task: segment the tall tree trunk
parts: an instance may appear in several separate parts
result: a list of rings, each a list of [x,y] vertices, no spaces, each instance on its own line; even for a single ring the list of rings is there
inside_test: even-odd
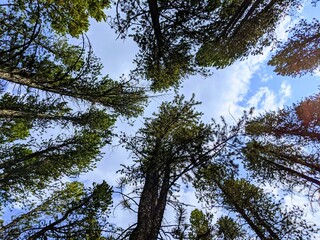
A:
[[[154,172],[147,175],[144,187],[141,195],[138,212],[138,220],[137,225],[131,234],[129,238],[131,240],[156,240],[159,234],[164,213],[165,208],[167,203],[167,198],[170,182],[170,169],[168,166],[162,178],[158,173]]]
[[[150,229],[153,224],[152,223],[155,214],[155,210],[157,202],[157,197],[159,189],[159,178],[158,174],[154,172],[149,172],[151,173],[147,173],[142,193],[141,193],[138,212],[137,224],[135,228],[131,234],[129,240],[147,240],[150,233]]]
[[[78,117],[66,116],[59,115],[59,113],[58,112],[55,116],[54,114],[41,113],[29,111],[30,112],[12,110],[8,109],[0,109],[0,118],[6,118],[13,119],[11,118],[29,119],[27,118],[34,119],[53,120],[63,120],[72,122],[77,123],[77,122],[79,119]]]
[[[148,4],[151,16],[152,24],[152,25],[157,43],[157,48],[159,56],[161,57],[163,42],[161,30],[160,21],[159,23],[160,17],[159,10],[157,0],[148,0]]]

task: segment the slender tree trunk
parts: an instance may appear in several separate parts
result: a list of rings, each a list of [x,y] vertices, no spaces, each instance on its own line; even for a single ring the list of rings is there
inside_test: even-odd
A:
[[[63,120],[72,122],[76,123],[79,118],[70,116],[66,116],[56,115],[46,114],[29,111],[29,112],[20,111],[4,109],[0,109],[0,118],[19,118],[24,119],[28,118],[35,119],[54,120]]]
[[[112,100],[120,95],[128,95],[131,93],[122,92],[124,93],[119,93],[119,91],[113,91],[116,89],[112,87],[111,88],[103,91],[104,92],[97,90],[99,89],[94,89],[91,94],[88,86],[88,90],[85,94],[84,89],[77,90],[74,86],[74,89],[71,88],[72,86],[65,84],[62,86],[54,86],[45,82],[37,81],[32,79],[28,77],[23,76],[17,72],[8,72],[0,68],[0,79],[16,84],[23,85],[28,87],[61,95],[69,97],[88,101],[92,103],[100,103],[108,107],[113,107],[114,104]],[[106,101],[106,97],[110,97],[110,100]]]
[[[170,168],[168,165],[163,178],[162,183],[162,184],[158,199],[152,228],[150,234],[149,239],[154,239],[156,240],[161,228],[161,226],[167,201],[168,194],[170,181]]]
[[[320,181],[314,178],[308,176],[304,174],[290,168],[284,166],[280,164],[276,163],[272,161],[267,160],[268,162],[269,163],[273,165],[280,170],[285,171],[289,174],[295,176],[299,177],[310,182],[319,186],[320,188]]]
[[[244,17],[244,18],[240,20],[240,22],[234,30],[232,34],[232,36],[236,36],[236,35],[240,30],[242,27],[244,23],[246,23],[256,9],[258,8],[259,4],[263,2],[262,0],[256,0]]]
[[[157,43],[158,52],[161,57],[163,42],[162,36],[160,23],[159,21],[160,17],[157,0],[148,0],[148,4],[151,16],[152,24]]]
[[[245,0],[238,9],[231,20],[230,20],[228,24],[225,28],[222,35],[224,37],[226,37],[228,34],[236,24],[241,18],[245,12],[252,2],[252,0]]]

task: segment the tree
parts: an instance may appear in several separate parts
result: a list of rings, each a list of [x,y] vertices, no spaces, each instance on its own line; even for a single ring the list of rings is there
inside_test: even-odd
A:
[[[22,196],[27,195],[28,191],[33,191],[47,187],[52,180],[56,180],[64,176],[76,176],[81,172],[90,170],[100,158],[100,148],[110,142],[111,132],[111,127],[115,122],[114,116],[107,113],[102,109],[92,107],[86,112],[75,112],[69,107],[67,103],[56,99],[46,98],[42,99],[38,96],[29,94],[21,96],[15,96],[5,93],[0,100],[0,115],[1,119],[0,126],[1,130],[0,139],[0,153],[1,157],[0,166],[1,172],[0,177],[1,201],[3,205],[6,202],[22,201]],[[39,136],[45,134],[50,126],[63,129],[69,129],[70,134],[60,134],[55,137],[47,138],[36,136],[31,132],[38,131]]]
[[[0,205],[1,209],[23,205],[33,198],[37,198],[40,190],[48,199],[40,198],[36,207],[33,203],[27,207],[24,214],[5,225],[1,233],[4,239],[72,238],[90,238],[97,239],[101,235],[98,231],[106,213],[106,205],[110,204],[111,191],[105,182],[91,189],[85,189],[74,181],[60,191],[56,185],[63,177],[76,177],[81,173],[90,170],[101,157],[101,148],[111,141],[113,124],[118,116],[133,117],[141,113],[146,99],[143,88],[138,87],[132,80],[122,77],[117,81],[101,74],[102,66],[98,58],[94,56],[89,40],[84,34],[88,27],[90,16],[99,21],[105,19],[104,8],[109,5],[109,1],[11,1],[0,4],[0,85]],[[36,226],[42,217],[47,217],[52,222],[41,226]],[[70,37],[81,37],[80,45],[69,43]],[[73,235],[79,230],[78,236]],[[105,206],[99,205],[105,201]],[[90,233],[84,233],[84,229]]]
[[[4,223],[0,226],[0,235],[2,239],[26,239],[30,240],[37,239],[96,239],[102,240],[107,239],[102,236],[103,232],[113,231],[112,226],[108,225],[107,220],[105,216],[112,202],[111,197],[112,190],[106,182],[99,184],[94,184],[93,187],[85,188],[82,183],[77,182],[65,183],[60,189],[55,189],[48,198],[48,193],[38,192],[38,202],[27,204],[25,213],[15,216],[11,221]]]
[[[231,240],[242,239],[246,237],[246,235],[242,228],[240,224],[230,217],[226,216],[222,216],[217,220],[216,227],[216,234],[218,238],[218,239]]]
[[[190,217],[190,223],[191,227],[190,228],[189,239],[194,240],[208,240],[212,239],[212,231],[209,220],[208,217],[200,210],[196,209],[192,211]]]
[[[184,183],[191,182],[197,169],[201,169],[212,161],[222,161],[223,157],[215,159],[215,156],[220,155],[224,156],[226,145],[236,141],[236,137],[240,130],[243,123],[247,116],[245,115],[234,127],[228,127],[226,124],[220,125],[214,122],[211,124],[203,124],[200,119],[201,114],[193,109],[198,103],[192,99],[189,101],[184,101],[183,97],[177,96],[173,102],[165,102],[160,107],[159,113],[154,114],[154,118],[148,118],[145,123],[145,127],[139,130],[135,136],[130,138],[124,135],[122,139],[126,146],[135,156],[135,165],[122,169],[121,173],[125,175],[121,182],[131,184],[135,187],[134,191],[140,199],[138,206],[137,222],[128,239],[156,239],[160,231],[164,213],[167,204],[174,204],[174,192],[179,190],[178,180],[182,180]]]
[[[127,117],[137,116],[143,109],[142,105],[146,98],[142,88],[134,86],[132,82],[123,78],[118,81],[113,80],[106,76],[101,76],[102,65],[94,55],[89,42],[83,37],[82,46],[69,44],[65,35],[78,36],[86,31],[88,23],[88,17],[93,17],[97,20],[102,20],[105,16],[102,9],[108,6],[108,1],[9,1],[0,5],[1,24],[0,35],[0,77],[2,86],[0,104],[0,127],[2,131],[0,135],[1,173],[1,189],[5,199],[10,199],[13,194],[23,190],[27,191],[39,187],[46,187],[51,180],[56,180],[63,176],[76,176],[82,171],[90,169],[98,158],[101,147],[110,142],[111,130],[116,118],[120,115]],[[68,129],[70,133],[47,138],[41,137],[46,135],[51,126],[62,129]],[[11,84],[15,85],[17,91],[8,92],[4,87]],[[76,103],[82,108],[75,108]],[[37,131],[41,138],[36,137]]]
[[[104,10],[110,7],[110,0],[100,0],[96,1],[92,0],[78,1],[79,0],[65,1],[39,1],[41,0],[33,1],[29,0],[25,1],[13,0],[9,0],[0,6],[4,10],[10,9],[11,11],[21,15],[29,21],[31,20],[45,22],[55,31],[60,34],[69,34],[73,37],[77,37],[83,33],[88,31],[89,23],[89,18],[92,18],[98,21],[106,20],[106,16]]]
[[[275,72],[280,75],[285,76],[290,76],[295,77],[304,75],[308,73],[312,73],[319,68],[320,44],[320,24],[319,20],[315,19],[310,23],[303,19],[290,30],[291,36],[285,43],[281,44],[279,48],[276,53],[272,57],[268,64],[275,67]]]
[[[312,198],[313,195],[319,191],[320,185],[319,176],[320,178],[319,145],[319,127],[320,119],[319,102],[320,96],[317,94],[289,107],[276,111],[267,113],[253,119],[247,123],[246,129],[246,133],[250,138],[243,150],[243,161],[247,170],[251,172],[253,176],[261,181],[270,183],[277,182],[283,183],[286,188],[292,190],[296,187],[309,190],[308,196]]]
[[[294,209],[290,211],[285,210],[280,201],[276,202],[271,194],[264,193],[262,189],[255,186],[244,179],[236,179],[231,176],[225,175],[225,167],[221,166],[219,171],[217,171],[217,166],[214,165],[202,170],[195,183],[196,188],[199,193],[200,198],[210,206],[218,205],[235,214],[235,219],[239,219],[241,225],[246,225],[250,228],[246,230],[246,234],[254,235],[260,239],[309,239],[311,233],[317,230],[307,224],[305,220],[301,220],[302,211],[298,209]],[[244,235],[241,229],[236,229],[234,237],[239,237]],[[224,229],[224,233],[232,234],[228,231],[235,229]],[[234,226],[229,223],[228,227]],[[220,219],[220,230],[221,228],[221,217]],[[226,235],[224,239],[228,239]]]
[[[106,239],[106,233],[115,231],[107,222],[106,218],[111,200],[112,189],[104,182],[89,188],[78,182],[60,183],[63,177],[73,177],[91,169],[99,158],[101,147],[110,142],[112,135],[112,127],[117,116],[134,117],[143,112],[143,104],[146,100],[144,89],[136,85],[136,73],[152,81],[152,91],[164,90],[174,85],[178,85],[182,78],[199,72],[206,73],[204,67],[211,66],[222,68],[251,54],[259,54],[264,46],[269,46],[274,40],[274,30],[280,20],[301,2],[297,0],[239,1],[165,1],[159,0],[137,1],[117,1],[117,18],[113,26],[124,38],[129,31],[141,49],[136,59],[138,67],[126,80],[123,76],[117,81],[101,75],[102,65],[94,55],[89,40],[84,34],[88,27],[88,18],[92,17],[99,21],[105,19],[104,9],[110,2],[104,0],[96,1],[19,1],[12,0],[0,5],[0,91],[0,210],[8,206],[21,206],[23,213],[1,222],[0,237],[6,239]],[[201,123],[201,114],[194,109],[198,103],[193,98],[188,102],[178,95],[173,102],[166,102],[161,105],[159,113],[145,120],[145,125],[131,138],[124,134],[121,139],[135,158],[134,166],[124,166],[120,173],[124,174],[120,185],[132,184],[134,197],[121,191],[125,206],[133,210],[132,203],[137,205],[137,222],[118,236],[131,239],[157,239],[159,235],[169,234],[180,239],[186,237],[197,239],[238,239],[244,237],[266,239],[297,239],[308,238],[314,230],[303,221],[299,209],[288,211],[270,194],[241,177],[238,164],[244,164],[253,177],[259,177],[266,181],[296,184],[303,187],[319,185],[317,156],[318,126],[318,121],[310,109],[318,110],[316,98],[301,104],[295,108],[298,121],[284,135],[276,129],[270,136],[264,121],[253,121],[246,125],[246,136],[250,138],[244,147],[240,141],[247,113],[233,126],[228,126],[224,120],[207,124]],[[190,216],[190,231],[184,221],[183,204],[178,201],[176,194],[181,188],[180,184],[192,184],[197,190],[197,198],[211,207],[216,205],[228,212],[228,216],[219,218],[215,225],[211,225],[211,217],[195,209]],[[170,206],[178,211],[177,226],[164,226],[164,211]],[[63,130],[63,134],[50,135],[50,127]],[[68,37],[80,38],[80,45],[70,44]],[[16,86],[13,91],[8,90],[7,86]],[[302,48],[309,48],[307,41]]]
[[[8,145],[1,147],[1,162],[0,167],[2,172],[0,176],[1,203],[16,201],[17,202],[25,200],[24,196],[28,196],[31,192],[48,187],[53,180],[58,180],[65,176],[71,177],[76,176],[83,172],[90,170],[99,159],[100,149],[103,144],[99,135],[84,131],[78,133],[74,136],[67,138],[58,137],[48,142],[46,141],[31,141],[26,144],[19,144],[17,143],[12,146]]]
[[[94,55],[91,48],[90,43],[83,38],[82,46],[73,45],[69,44],[67,38],[62,35],[54,33],[54,30],[43,24],[43,18],[49,18],[53,21],[53,12],[47,12],[46,8],[52,7],[53,9],[57,2],[50,4],[42,9],[40,3],[38,5],[33,1],[24,3],[29,5],[24,7],[13,3],[8,3],[6,7],[1,6],[2,24],[0,41],[1,45],[0,54],[1,58],[0,65],[0,78],[4,81],[24,86],[30,89],[40,90],[49,93],[67,97],[73,100],[77,99],[95,104],[99,104],[104,106],[117,114],[121,114],[125,116],[134,116],[142,111],[141,103],[145,100],[143,89],[133,85],[132,81],[121,79],[117,81],[111,79],[107,76],[101,76],[102,65]],[[68,19],[58,20],[63,24],[73,20],[68,17],[67,13],[61,14],[54,12],[59,18],[64,17]],[[88,9],[84,12],[90,12],[99,6],[99,1],[95,4],[88,4]],[[84,7],[81,0],[77,5]],[[85,29],[79,29],[80,33],[84,32]],[[56,26],[63,28],[68,28],[63,26]],[[84,17],[83,21],[88,21]],[[101,12],[101,9],[95,9]]]
[[[237,60],[252,54],[259,54],[264,46],[268,46],[273,42],[275,29],[280,20],[289,12],[298,7],[302,1],[279,1],[275,0],[263,1],[253,1],[249,0],[239,1],[173,1],[153,0],[143,1],[132,0],[128,1],[116,1],[117,7],[117,14],[113,26],[122,37],[131,36],[141,49],[135,60],[138,66],[134,74],[138,73],[152,82],[151,87],[154,91],[167,89],[171,86],[176,85],[184,78],[191,74],[203,72],[203,66],[213,66],[219,68],[228,66]]]
[[[186,223],[185,218],[185,208],[183,212],[178,211],[177,218],[177,227],[173,228],[172,233],[173,239],[177,239],[182,240],[186,239],[195,240],[212,240],[210,239],[219,240],[238,240],[248,238],[248,237],[239,222],[228,216],[222,216],[216,220],[216,222],[214,225],[213,222],[214,214],[208,212],[204,213],[203,211],[196,208],[190,213],[189,223]]]

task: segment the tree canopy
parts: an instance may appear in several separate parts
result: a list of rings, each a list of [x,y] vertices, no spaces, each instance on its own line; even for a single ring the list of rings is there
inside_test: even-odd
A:
[[[126,148],[134,154],[136,163],[132,166],[126,167],[120,172],[126,174],[122,180],[123,185],[130,184],[134,186],[134,191],[140,199],[138,209],[137,224],[130,235],[129,239],[156,239],[160,231],[165,209],[169,203],[174,205],[175,199],[174,192],[180,190],[179,179],[186,183],[190,183],[195,176],[196,172],[204,168],[213,161],[216,164],[220,164],[226,151],[225,147],[229,142],[236,141],[237,134],[241,131],[241,127],[247,116],[245,115],[236,126],[229,127],[225,124],[221,125],[215,122],[209,124],[205,124],[201,122],[200,118],[202,114],[196,111],[195,107],[198,103],[193,99],[185,101],[183,96],[176,96],[173,102],[163,102],[159,109],[159,113],[155,113],[153,118],[146,119],[144,128],[140,129],[134,137],[129,137],[123,136],[122,141],[126,144]]]
[[[319,180],[320,169],[319,160],[319,126],[320,122],[319,101],[319,94],[309,97],[297,104],[274,112],[270,112],[255,118],[246,125],[246,133],[251,138],[243,149],[244,160],[247,170],[252,172],[254,177],[262,181],[272,183],[274,182],[283,183],[286,188],[291,190],[297,187],[307,190],[310,200],[319,194],[320,181]]]
[[[244,58],[251,54],[261,53],[263,47],[271,45],[275,38],[275,29],[277,25],[287,14],[300,6],[301,1],[279,1],[275,0],[263,1],[253,1],[249,0],[239,1],[171,1],[153,0],[143,1],[132,0],[128,1],[116,1],[117,7],[117,14],[113,26],[122,37],[130,36],[138,45],[140,50],[136,58],[138,68],[134,71],[152,82],[151,86],[153,90],[164,90],[179,83],[182,79],[191,74],[203,72],[202,66],[212,66],[218,68],[223,68],[230,65],[238,59]]]
[[[94,184],[93,187],[85,188],[82,183],[76,182],[66,183],[59,189],[54,190],[49,197],[43,197],[44,192],[38,193],[41,203],[30,204],[25,210],[26,212],[13,217],[10,223],[0,225],[0,237],[3,239],[90,239],[105,239],[102,233],[110,231],[113,227],[108,225],[105,215],[107,214],[111,203],[111,189],[106,182],[99,184]]]
[[[88,39],[84,34],[88,29],[90,16],[99,21],[106,19],[104,9],[110,5],[109,1],[8,1],[0,4],[0,77],[1,81],[0,100],[0,210],[23,207],[23,213],[6,220],[1,224],[0,236],[4,239],[45,239],[49,238],[64,239],[104,239],[100,232],[106,230],[106,217],[111,200],[111,189],[107,183],[96,184],[91,188],[87,188],[82,183],[70,181],[59,187],[63,178],[68,179],[93,169],[97,161],[101,160],[101,148],[111,142],[113,126],[118,116],[133,117],[141,113],[146,99],[143,89],[130,80],[123,78],[115,80],[101,74],[102,64],[94,54]],[[80,44],[69,44],[70,37],[79,37]]]
[[[110,6],[110,0],[89,0],[81,1],[77,0],[67,1],[54,0],[44,1],[39,0],[35,1],[28,0],[24,1],[18,0],[8,0],[7,3],[1,4],[2,12],[8,10],[12,13],[19,15],[25,20],[31,22],[37,22],[41,24],[48,25],[55,31],[60,34],[69,34],[73,37],[77,37],[83,33],[88,31],[89,25],[89,18],[93,18],[97,21],[106,21],[106,15],[103,11]]]
[[[2,86],[0,103],[1,131],[1,190],[6,199],[11,197],[6,195],[14,189],[25,188],[29,190],[40,184],[44,187],[46,183],[64,176],[75,176],[83,171],[91,169],[94,162],[98,160],[101,147],[110,142],[111,130],[117,116],[131,117],[141,113],[145,99],[143,88],[138,87],[132,82],[123,78],[117,81],[101,75],[102,64],[94,55],[89,42],[83,37],[81,46],[69,44],[65,34],[78,36],[86,31],[90,16],[102,21],[105,16],[102,10],[110,4],[106,1],[67,2],[62,1],[9,1],[0,5],[1,21],[0,77]],[[39,130],[41,135],[45,135],[50,126],[68,130],[70,134],[61,134],[57,136],[39,140],[32,133]],[[19,90],[7,93],[6,88],[13,85]],[[77,104],[83,106],[76,109]],[[81,18],[82,25],[77,18]]]
[[[304,75],[308,73],[312,73],[320,67],[319,59],[320,53],[320,24],[319,20],[314,18],[311,23],[304,19],[303,19],[291,29],[291,36],[288,41],[280,45],[276,53],[268,63],[268,65],[275,66],[275,72],[280,75],[286,76],[290,76],[295,77]]]

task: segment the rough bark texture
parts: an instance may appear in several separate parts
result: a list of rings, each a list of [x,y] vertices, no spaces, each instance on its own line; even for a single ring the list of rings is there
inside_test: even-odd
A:
[[[129,240],[148,240],[157,239],[160,230],[165,208],[166,206],[170,180],[170,171],[168,166],[166,170],[163,177],[159,175],[158,169],[153,166],[151,166],[146,176],[144,187],[141,196],[139,205],[137,225],[130,236]]]

